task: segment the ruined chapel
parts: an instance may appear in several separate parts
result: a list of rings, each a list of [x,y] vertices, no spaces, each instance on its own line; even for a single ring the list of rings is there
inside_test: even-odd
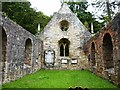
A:
[[[21,78],[26,75],[29,74],[33,73],[43,68],[53,70],[51,69],[56,69],[60,70],[64,69],[75,70],[73,69],[81,70],[85,69],[89,70],[97,75],[114,83],[117,85],[120,85],[120,13],[117,13],[113,20],[106,26],[102,28],[96,33],[94,35],[90,33],[82,23],[77,17],[69,8],[67,4],[63,4],[58,12],[54,13],[54,14],[52,18],[46,26],[43,31],[38,34],[40,35],[35,36],[13,21],[6,17],[1,14],[0,15],[0,23],[1,21],[0,30],[0,41],[1,39],[0,45],[2,49],[0,49],[0,58],[1,62],[0,64],[1,68],[0,75],[0,83],[3,84]]]

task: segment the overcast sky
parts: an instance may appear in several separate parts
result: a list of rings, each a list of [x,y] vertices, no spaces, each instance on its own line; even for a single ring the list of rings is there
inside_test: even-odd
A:
[[[41,11],[46,15],[51,16],[49,15],[53,15],[54,12],[58,12],[59,8],[60,10],[61,5],[60,1],[62,0],[28,0],[31,2],[32,6],[31,7],[35,8],[39,11]],[[88,9],[88,11],[92,12],[93,10],[92,6],[89,6]],[[92,0],[88,0],[90,4],[90,2]]]

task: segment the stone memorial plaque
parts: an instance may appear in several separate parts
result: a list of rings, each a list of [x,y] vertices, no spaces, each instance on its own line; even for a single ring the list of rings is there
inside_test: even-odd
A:
[[[45,62],[48,63],[53,63],[54,61],[54,52],[52,51],[46,51],[45,54]]]
[[[68,62],[67,61],[69,60],[65,59],[62,59],[61,62],[63,64],[67,64]]]
[[[54,64],[54,56],[55,58],[54,54],[55,55],[53,50],[49,47],[48,50],[45,51],[45,64]]]
[[[72,59],[71,63],[73,64],[77,64],[77,59]]]

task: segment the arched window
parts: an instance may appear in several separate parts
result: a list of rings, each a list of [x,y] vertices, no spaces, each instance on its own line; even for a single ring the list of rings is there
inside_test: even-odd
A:
[[[60,23],[60,27],[62,31],[67,31],[69,27],[69,25],[68,21],[64,20],[63,19]]]
[[[113,68],[114,67],[113,58],[113,46],[110,34],[108,33],[106,33],[103,39],[103,58],[105,66],[106,69]]]
[[[65,56],[63,57],[68,56],[69,56],[69,47],[70,43],[68,39],[64,38],[63,38],[59,41],[60,51],[60,56]]]
[[[95,46],[94,42],[92,42],[91,49],[91,62],[92,66],[95,66],[96,65],[95,56]]]
[[[2,27],[2,83],[4,81],[5,73],[5,68],[6,66],[5,67],[6,57],[6,53],[7,41],[7,36],[5,31]]]
[[[31,60],[32,56],[32,44],[31,39],[27,39],[25,45],[25,59],[24,64],[25,64],[30,66],[32,63],[32,58]]]

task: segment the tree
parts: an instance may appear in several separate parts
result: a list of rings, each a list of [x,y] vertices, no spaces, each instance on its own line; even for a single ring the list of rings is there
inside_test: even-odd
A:
[[[52,18],[45,15],[44,14],[43,12],[39,11],[38,13],[37,11],[36,24],[36,25],[40,24],[40,30],[41,32],[50,20]]]
[[[2,10],[7,16],[18,24],[20,25],[27,30],[33,34],[35,34],[39,31],[37,31],[37,26],[40,22],[40,21],[44,20],[44,22],[41,22],[41,28],[43,29],[48,22],[50,18],[42,13],[43,12],[35,12],[37,11],[29,6],[31,6],[30,2],[3,2],[2,5]]]
[[[102,19],[104,23],[110,22],[111,21],[113,16],[114,16],[116,12],[115,9],[119,7],[120,5],[120,4],[119,0],[112,0],[114,1],[107,0],[103,0],[99,1],[101,0],[97,0],[93,3],[92,4],[93,6],[98,9],[97,14],[99,10],[100,11],[103,11],[99,18],[101,21]]]
[[[100,31],[100,28],[104,25],[102,24],[97,21],[96,20],[93,15],[89,12],[87,10],[88,6],[88,2],[87,1],[81,2],[77,0],[75,1],[77,2],[70,2],[72,1],[68,2],[64,2],[68,4],[70,8],[77,16],[81,22],[85,25],[87,29],[91,32],[91,24],[92,22],[94,26],[94,30],[96,33],[99,29]]]

